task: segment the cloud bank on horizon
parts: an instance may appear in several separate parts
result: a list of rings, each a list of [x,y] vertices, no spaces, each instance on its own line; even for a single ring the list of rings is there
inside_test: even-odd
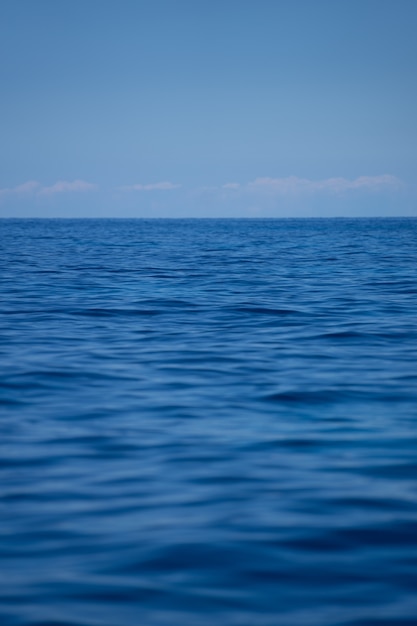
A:
[[[349,179],[341,177],[336,177],[319,180],[314,180],[292,176],[281,178],[259,177],[245,185],[237,183],[227,183],[222,186],[223,189],[248,191],[255,192],[263,192],[286,195],[291,194],[324,192],[339,193],[358,190],[378,192],[386,190],[399,190],[405,188],[404,182],[397,177],[389,174],[374,176],[361,176],[354,179]]]
[[[59,180],[49,186],[45,186],[37,181],[28,181],[14,187],[0,188],[0,199],[15,196],[25,197],[30,196],[52,196],[56,194],[77,192],[96,191],[99,186],[79,179],[72,181]]]
[[[258,177],[246,182],[228,182],[220,185],[195,187],[167,181],[145,182],[115,187],[95,184],[81,179],[70,180],[59,180],[46,186],[33,179],[12,187],[0,188],[0,217],[54,217],[163,217],[258,217],[319,216],[330,216],[345,215],[350,202],[349,198],[355,197],[355,206],[365,206],[364,215],[373,215],[366,212],[373,197],[383,215],[402,215],[397,210],[399,199],[408,193],[408,185],[398,177],[388,173],[374,176],[365,175],[350,179],[346,177],[331,177],[317,180],[295,176],[281,177]],[[75,194],[77,198],[76,204],[71,199]],[[35,207],[39,215],[33,215]],[[409,210],[407,215],[414,215]],[[359,216],[358,209],[354,215]]]
[[[222,190],[257,193],[269,193],[286,195],[290,194],[327,192],[336,193],[341,193],[358,190],[380,192],[387,190],[400,190],[405,188],[404,181],[393,175],[385,174],[376,176],[361,176],[354,179],[349,179],[342,177],[336,177],[319,180],[314,180],[293,176],[279,178],[265,177],[259,177],[245,184],[234,182],[225,183],[219,187],[202,187],[203,191],[209,188],[213,191]],[[12,196],[50,196],[63,193],[99,191],[99,185],[79,179],[72,181],[60,180],[48,186],[32,180],[25,182],[14,187],[0,188],[0,199]],[[153,183],[142,183],[120,186],[117,190],[129,192],[142,191],[169,191],[183,188],[181,184],[164,181]]]

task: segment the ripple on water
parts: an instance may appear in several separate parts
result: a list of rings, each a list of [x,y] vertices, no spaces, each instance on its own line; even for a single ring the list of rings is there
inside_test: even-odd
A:
[[[417,220],[3,220],[0,357],[4,372],[0,386],[2,454],[0,462],[2,505],[0,552],[5,573],[0,590],[0,622],[8,626],[173,626],[211,626],[215,621],[224,626],[409,626],[417,621],[417,464],[416,460],[417,252]]]

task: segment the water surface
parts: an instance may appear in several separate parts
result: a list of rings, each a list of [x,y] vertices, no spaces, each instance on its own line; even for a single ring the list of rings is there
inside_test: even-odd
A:
[[[417,219],[363,220],[311,220],[1,220],[0,235],[1,487],[0,550],[3,575],[0,590],[0,622],[6,626],[139,626],[409,626],[417,621]]]

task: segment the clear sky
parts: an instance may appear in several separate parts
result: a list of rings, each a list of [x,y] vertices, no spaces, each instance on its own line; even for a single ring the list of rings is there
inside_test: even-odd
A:
[[[0,162],[0,216],[32,217],[328,216],[417,215],[417,0],[2,0],[0,7]]]

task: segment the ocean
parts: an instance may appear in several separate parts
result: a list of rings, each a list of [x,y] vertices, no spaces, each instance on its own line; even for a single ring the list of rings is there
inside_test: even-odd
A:
[[[0,220],[1,501],[0,532],[1,571],[0,620],[2,626],[341,626],[409,626],[417,624],[417,219]]]

